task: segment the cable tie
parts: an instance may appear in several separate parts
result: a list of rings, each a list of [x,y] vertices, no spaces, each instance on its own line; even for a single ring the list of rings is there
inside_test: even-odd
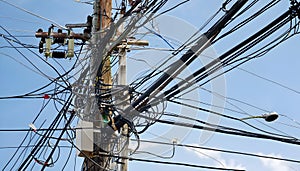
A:
[[[50,95],[46,94],[44,94],[43,98],[45,99],[49,99],[50,97]]]

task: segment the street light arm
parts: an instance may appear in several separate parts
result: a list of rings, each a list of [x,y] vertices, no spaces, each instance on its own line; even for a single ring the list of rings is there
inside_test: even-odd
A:
[[[278,113],[274,112],[270,112],[272,113],[269,113],[257,116],[252,116],[239,119],[242,120],[246,120],[251,119],[262,118],[266,120],[264,121],[270,122],[274,121],[279,117]]]

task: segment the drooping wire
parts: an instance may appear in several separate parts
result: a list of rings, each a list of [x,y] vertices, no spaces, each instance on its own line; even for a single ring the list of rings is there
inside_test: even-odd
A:
[[[0,0],[1,1],[2,1],[2,2],[14,7],[15,8],[16,8],[24,12],[39,18],[49,22],[62,29],[68,29],[66,28],[63,26],[62,26],[54,21],[47,18],[41,16],[30,11],[20,7],[16,5],[6,1],[6,0]]]
[[[175,146],[178,147],[182,147],[196,149],[200,149],[204,150],[215,151],[232,154],[239,155],[247,156],[252,157],[256,157],[260,158],[271,159],[283,161],[295,163],[300,163],[300,160],[289,159],[285,158],[276,157],[263,155],[251,153],[242,152],[234,150],[226,150],[217,148],[213,148],[209,147],[200,146],[185,144],[176,143]],[[141,139],[141,143],[150,143],[154,144],[167,145],[171,146],[175,145],[173,143],[163,142],[154,141]],[[132,141],[135,141],[133,138]]]
[[[213,44],[218,41],[231,34],[244,26],[252,21],[256,18],[258,17],[265,12],[270,9],[282,0],[274,0],[270,2],[264,6],[255,13],[249,17],[245,19],[241,22],[228,31],[219,36],[217,39],[212,42],[212,44]]]
[[[241,130],[236,129],[228,127],[222,127],[218,128],[203,126],[187,123],[171,121],[167,120],[157,119],[153,121],[155,121],[158,123],[166,124],[169,125],[173,125],[177,126],[186,127],[194,129],[204,130],[211,131],[218,133],[226,134],[229,135],[233,135],[238,136],[255,138],[260,139],[264,139],[276,141],[284,143],[291,144],[300,145],[300,140],[295,138],[284,138],[276,136],[272,136],[264,134],[257,133]],[[142,115],[141,115],[138,116],[141,117],[154,120],[153,119]]]
[[[222,170],[239,171],[246,171],[242,169],[224,168],[223,166],[222,168],[218,167],[208,166],[201,165],[191,164],[180,162],[170,162],[166,161],[154,160],[138,158],[129,157],[114,155],[107,155],[103,154],[104,156],[111,157],[117,157],[121,159],[128,159],[130,161],[135,161],[151,163],[159,164],[170,165],[174,167],[177,166],[181,166],[195,168],[199,168],[213,170]]]

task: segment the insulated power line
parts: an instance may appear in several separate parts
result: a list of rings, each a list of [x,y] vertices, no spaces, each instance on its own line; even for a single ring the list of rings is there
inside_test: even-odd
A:
[[[22,146],[17,146],[19,147],[15,146],[0,146],[0,150],[10,149],[25,148],[31,148],[36,146],[34,145],[24,145]],[[74,146],[61,145],[58,147],[63,148],[67,148],[70,149],[68,148],[72,149],[73,147]],[[45,145],[44,147],[46,147]]]
[[[256,133],[243,130],[240,130],[228,127],[219,127],[221,128],[215,127],[211,127],[198,125],[194,124],[179,122],[172,121],[159,119],[154,119],[150,117],[146,116],[140,114],[139,117],[151,120],[157,123],[167,124],[168,125],[172,125],[189,128],[201,130],[211,131],[213,132],[225,134],[230,135],[245,137],[260,139],[263,139],[276,141],[289,144],[300,145],[300,140],[295,138],[285,138],[277,136],[272,136],[265,134]]]
[[[154,144],[167,145],[172,146],[174,145],[178,147],[183,147],[197,149],[207,150],[212,151],[216,151],[220,152],[233,154],[238,155],[242,155],[251,157],[255,157],[262,158],[278,160],[283,161],[295,163],[300,163],[300,160],[289,159],[285,158],[276,157],[263,155],[251,153],[242,152],[238,151],[231,150],[227,150],[216,148],[206,147],[202,146],[198,146],[194,145],[173,143],[162,142],[147,140],[140,139],[141,143],[149,143]],[[136,141],[134,140],[132,139],[132,141]]]
[[[64,95],[62,91],[58,93],[56,93],[52,94],[56,96],[54,100],[54,97],[53,100],[58,101],[62,104],[67,103],[66,101],[68,100],[64,99],[65,93]],[[50,129],[52,128],[46,129],[42,131],[52,131],[52,132],[57,131],[60,129],[56,127],[57,128]],[[67,81],[64,83],[68,84],[70,80],[69,78],[63,80]],[[55,92],[58,92],[59,90],[60,89],[56,88],[52,90]],[[154,111],[153,114],[159,115],[160,113]],[[59,84],[56,82],[54,82],[55,86],[56,86]],[[17,130],[10,130],[11,132],[15,131],[19,131]],[[28,132],[28,129],[27,129],[22,130]],[[61,94],[61,96],[60,97],[56,95]],[[29,96],[30,98],[33,94],[30,94],[31,96]],[[43,130],[41,129],[37,131],[41,131]],[[64,70],[64,69],[62,66],[61,68]],[[154,10],[158,9],[160,8],[157,8]],[[72,128],[68,128],[66,129],[70,129]],[[48,138],[51,136],[46,137]],[[63,79],[62,76],[61,79]],[[68,85],[67,88],[69,88]],[[36,95],[38,94],[34,94],[35,95]],[[49,146],[44,146],[47,147]],[[52,161],[52,156],[51,159]],[[58,145],[57,147],[59,147]],[[45,151],[47,151],[46,149]],[[55,105],[56,107],[56,104]]]
[[[208,166],[199,165],[186,163],[180,162],[170,162],[166,161],[152,160],[139,158],[129,157],[115,155],[111,155],[103,154],[103,155],[111,157],[115,157],[121,159],[128,159],[130,161],[134,161],[143,162],[159,164],[175,166],[179,166],[195,168],[199,168],[213,170],[219,170],[242,171],[246,171],[242,169],[240,169],[224,168]]]
[[[225,53],[219,57],[215,59],[186,78],[186,81],[184,80],[178,83],[169,89],[165,91],[162,95],[168,98],[171,98],[178,94],[183,90],[190,87],[190,83],[186,84],[190,80],[194,79],[196,80],[191,83],[195,84],[200,81],[201,81],[219,69],[223,66],[226,66],[227,63],[238,57],[245,52],[264,39],[269,36],[281,27],[287,23],[292,19],[289,17],[292,10],[291,9],[282,14],[282,15],[262,29],[253,35]],[[202,85],[208,82],[208,81],[205,82],[201,84]],[[234,68],[232,68],[227,71],[229,71]],[[180,86],[184,86],[181,89]]]
[[[30,11],[16,5],[6,1],[7,0],[0,0],[1,1],[4,3],[8,4],[9,5],[22,11],[34,16],[49,22],[60,28],[64,29],[68,29],[66,28],[63,26],[62,26],[54,21],[47,18],[41,16]]]

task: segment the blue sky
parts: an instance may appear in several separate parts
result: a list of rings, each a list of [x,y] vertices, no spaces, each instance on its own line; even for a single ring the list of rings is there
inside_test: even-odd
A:
[[[298,54],[299,36],[294,36],[265,55],[254,59],[228,73],[221,78],[221,90],[227,98],[222,98],[220,103],[224,103],[224,113],[232,116],[241,118],[246,116],[226,109],[242,110],[246,113],[252,115],[259,115],[271,110],[282,114],[276,122],[264,124],[255,120],[249,120],[248,122],[263,129],[277,133],[272,127],[298,138],[300,125],[299,104],[300,98],[298,90],[300,90],[299,66],[300,60]],[[300,151],[298,146],[267,140],[261,140],[221,134],[211,133],[207,138],[201,130],[186,130],[157,124],[150,128],[148,132],[141,136],[144,139],[160,140],[168,142],[177,137],[177,131],[186,131],[184,136],[178,142],[185,144],[246,152],[263,155],[268,155],[283,158],[300,159]],[[173,158],[166,161],[184,162],[207,166],[237,168],[249,170],[279,171],[300,170],[300,165],[294,163],[228,154],[219,152],[178,147]],[[168,14],[168,16],[157,22],[160,27],[157,31],[166,36],[170,42],[176,45],[176,41],[184,41],[183,33],[191,33],[186,29],[196,30],[211,16],[219,9],[224,1],[218,0],[210,2],[200,0],[192,0]],[[0,72],[2,80],[0,86],[1,90],[0,97],[23,94],[48,83],[47,79],[33,72],[14,60],[15,59],[29,66],[28,62],[13,49],[5,48],[0,48]],[[42,2],[37,0],[19,1],[6,0],[27,10],[54,21],[63,25],[70,23],[80,23],[85,22],[86,16],[92,14],[93,10],[91,5],[76,2],[69,0],[62,1],[56,0]],[[41,108],[42,104],[46,102],[41,99],[12,99],[0,101],[1,114],[0,129],[27,128]],[[38,28],[47,29],[51,23],[21,11],[0,1],[0,25],[14,35],[33,35]],[[289,8],[289,1],[282,1],[269,12],[252,22],[242,30],[227,38],[221,43],[217,43],[206,53],[213,57],[220,55],[271,21]],[[197,170],[193,168],[159,165],[132,161],[129,165],[129,170]],[[25,134],[24,132],[0,132],[0,147],[18,146]],[[22,50],[24,54],[50,76],[55,74],[50,68],[41,63],[38,58],[28,51]],[[235,127],[252,131],[257,131],[239,123],[222,118],[218,122],[223,125]],[[77,157],[73,149],[72,158],[65,170],[72,170],[76,161],[76,170],[80,170],[82,159]],[[212,99],[212,95],[200,89],[196,100],[212,103],[217,99]],[[39,124],[46,118],[48,123],[56,114],[51,106],[46,108],[42,115]],[[136,77],[133,60],[128,59],[128,83]],[[133,52],[128,54],[129,58],[143,57],[154,65],[156,60],[148,58],[153,52],[146,54]],[[15,149],[0,149],[0,155],[1,161],[7,161]],[[170,148],[144,143],[141,148],[152,152],[162,149],[171,149]],[[61,169],[65,161],[63,155],[68,153],[68,149],[63,149],[60,159],[51,170]],[[168,47],[159,39],[149,36],[150,45]],[[39,40],[33,37],[19,38],[24,42],[29,44],[38,45]],[[201,59],[188,69],[192,71],[205,62],[205,56],[200,56]],[[168,19],[184,23],[185,24],[170,26],[163,22]],[[210,115],[198,111],[195,116],[206,120]],[[179,0],[173,0],[167,3],[165,9],[179,2]],[[62,62],[67,67],[71,66],[74,59]],[[245,14],[248,15],[265,2],[260,2],[253,7],[253,11]],[[0,46],[7,46],[6,41],[1,37]],[[204,87],[214,90],[215,86],[211,83]],[[173,112],[179,109],[173,106],[169,106]],[[142,155],[143,157],[157,160],[161,159]],[[1,162],[0,167],[2,169],[7,162]],[[162,58],[168,54],[156,54]],[[164,155],[168,156],[171,151],[167,151]],[[230,99],[237,99],[245,103],[235,101]],[[179,27],[179,31],[175,31],[175,27]],[[6,34],[2,29],[1,34]],[[32,50],[38,53],[37,49]]]

